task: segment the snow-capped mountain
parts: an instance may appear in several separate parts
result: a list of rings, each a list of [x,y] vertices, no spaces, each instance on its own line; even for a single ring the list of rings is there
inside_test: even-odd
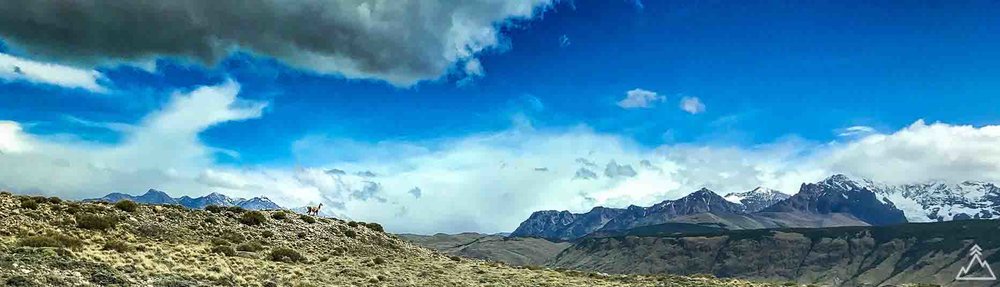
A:
[[[758,187],[750,191],[735,193],[730,193],[724,196],[726,200],[734,203],[741,204],[745,207],[747,213],[752,213],[762,210],[790,197],[790,195],[771,189],[763,187]]]
[[[265,197],[255,197],[250,199],[236,198],[231,198],[225,195],[218,193],[212,193],[205,196],[193,198],[188,196],[184,196],[180,198],[174,198],[164,192],[153,189],[151,189],[144,194],[139,196],[134,196],[121,193],[112,193],[100,198],[92,199],[86,199],[83,201],[94,201],[117,202],[123,200],[131,200],[139,203],[152,204],[178,204],[188,208],[197,209],[202,209],[209,205],[226,206],[238,206],[245,209],[256,210],[270,210],[281,209],[283,208]]]
[[[992,183],[976,181],[967,181],[955,184],[938,181],[931,181],[923,183],[896,185],[891,185],[880,183],[870,180],[863,180],[864,185],[875,191],[884,199],[892,202],[905,213],[908,221],[913,222],[947,221],[951,220],[1000,218],[1000,187]]]
[[[764,212],[801,212],[813,214],[848,214],[871,225],[887,225],[903,223],[907,222],[904,212],[897,208],[893,202],[882,197],[874,190],[867,186],[844,175],[838,174],[819,182],[802,184],[798,193],[761,211]]]

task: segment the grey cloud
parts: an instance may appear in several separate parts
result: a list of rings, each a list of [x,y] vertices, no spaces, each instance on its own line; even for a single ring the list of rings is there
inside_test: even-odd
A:
[[[338,169],[330,169],[325,171],[325,173],[329,175],[345,175],[346,173],[345,171]]]
[[[594,163],[584,158],[577,158],[575,161],[586,166],[595,167],[597,167],[598,166]]]
[[[374,173],[370,171],[365,171],[361,172],[357,172],[356,175],[363,177],[374,177],[378,176]]]
[[[408,191],[408,193],[412,195],[415,198],[421,198],[422,196],[422,190],[418,187],[414,187],[414,188]]]
[[[636,175],[635,170],[629,165],[619,165],[613,160],[606,165],[605,171],[605,175],[610,178],[613,178],[621,176],[628,177],[632,177]]]
[[[512,20],[529,19],[552,4],[550,0],[514,1],[395,1],[387,2],[372,0],[324,1],[232,0],[112,1],[89,0],[4,0],[0,6],[0,36],[38,57],[88,65],[122,61],[137,63],[164,56],[188,59],[211,65],[237,50],[274,58],[289,65],[322,73],[334,73],[350,78],[379,79],[400,86],[408,86],[423,80],[438,79],[456,66],[475,61],[478,53],[502,45],[504,41],[498,28]]]
[[[581,168],[577,170],[573,179],[581,179],[585,180],[596,179],[598,175],[594,172],[586,168]]]
[[[351,191],[351,198],[366,201],[373,199],[383,203],[387,201],[386,199],[380,196],[382,189],[381,183],[374,182],[368,181],[364,181],[364,186],[359,190],[355,190]]]
[[[534,168],[534,171],[544,172],[548,172],[546,171],[550,170],[546,167],[540,167],[538,168]]]

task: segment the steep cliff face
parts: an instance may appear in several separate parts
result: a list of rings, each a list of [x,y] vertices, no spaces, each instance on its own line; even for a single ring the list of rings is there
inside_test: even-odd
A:
[[[680,216],[710,212],[719,213],[744,213],[746,209],[742,204],[730,202],[712,191],[704,188],[676,200],[668,200],[646,208],[631,206],[624,212],[610,221],[600,231],[610,231],[625,230],[638,227],[666,223],[671,219]]]
[[[762,210],[764,212],[802,212],[818,214],[846,213],[872,225],[885,225],[898,224],[907,222],[903,212],[890,201],[884,197],[880,199],[871,189],[842,175],[836,175],[817,183],[803,184],[797,194],[787,199]]]
[[[984,258],[989,262],[1000,262],[1000,225],[997,221],[976,220],[936,223],[911,224],[877,227],[844,227],[817,229],[749,230],[719,232],[714,235],[684,236],[631,236],[604,238],[586,238],[567,249],[549,263],[553,267],[573,268],[611,273],[668,274],[712,274],[719,277],[727,277],[793,281],[805,284],[813,283],[838,286],[880,285],[906,283],[921,283],[955,285],[955,276],[962,266],[968,263],[967,253],[973,243],[982,246]],[[998,286],[995,282],[990,282],[987,286]]]
[[[584,236],[599,229],[612,219],[620,215],[624,210],[620,209],[600,207],[596,207],[587,213],[577,214],[571,213],[567,211],[543,211],[535,212],[514,231],[510,236],[517,237],[534,237],[560,241],[571,240]]]

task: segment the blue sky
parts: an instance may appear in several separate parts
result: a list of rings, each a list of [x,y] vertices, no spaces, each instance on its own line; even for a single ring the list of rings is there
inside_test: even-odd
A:
[[[457,51],[435,43],[445,36],[420,38],[439,26],[429,25],[411,34],[391,35],[381,29],[359,32],[374,43],[332,41],[307,52],[348,60],[327,62],[284,53],[271,42],[237,39],[216,59],[204,61],[183,48],[140,44],[143,33],[130,36],[121,27],[86,27],[89,35],[125,33],[123,43],[135,38],[134,53],[61,38],[46,38],[12,28],[0,28],[1,53],[42,66],[33,72],[56,74],[46,67],[57,65],[80,73],[53,81],[34,77],[32,72],[0,71],[0,119],[15,127],[0,150],[15,157],[17,153],[52,149],[64,152],[69,162],[84,161],[92,168],[116,165],[113,159],[76,155],[90,152],[89,147],[115,155],[131,144],[145,142],[145,134],[187,144],[134,154],[193,149],[191,159],[174,166],[138,168],[120,173],[156,173],[147,180],[115,185],[115,176],[107,176],[108,183],[83,190],[40,184],[44,179],[0,182],[0,187],[81,198],[114,191],[136,193],[151,187],[177,194],[197,194],[213,190],[240,196],[267,195],[290,205],[332,201],[344,216],[390,221],[389,226],[405,231],[430,232],[435,231],[504,231],[533,209],[585,209],[595,205],[645,204],[681,195],[705,184],[722,190],[719,193],[770,185],[792,194],[797,184],[838,171],[891,180],[921,180],[947,169],[944,178],[987,178],[997,174],[996,164],[937,165],[941,156],[952,160],[982,155],[983,147],[956,148],[953,142],[929,143],[908,137],[925,131],[928,138],[942,135],[937,132],[984,139],[989,146],[1000,105],[1000,6],[996,1],[571,1],[506,5],[494,15],[472,8],[441,12],[477,20],[439,35],[456,36],[465,43]],[[409,199],[411,187],[427,190],[427,184],[452,191],[477,188],[457,179],[423,184],[418,175],[474,178],[466,156],[490,158],[492,168],[522,160],[559,174],[547,179],[515,173],[503,179],[530,185],[509,185],[531,195],[467,191],[480,195],[474,199],[451,196],[442,190],[438,205],[460,199],[485,203],[521,198],[501,223],[486,224],[470,216],[469,223],[431,222],[407,231],[408,222],[372,210],[394,209],[396,214],[418,211],[428,204]],[[190,135],[157,129],[156,119],[188,106],[177,103],[201,87],[215,87],[225,116],[181,120],[191,124]],[[581,157],[594,162],[600,175],[612,161],[637,169],[647,165],[660,176],[622,178],[606,174],[601,183],[580,186],[580,180],[571,181]],[[310,170],[373,170],[385,178],[335,178],[332,191],[302,179]],[[883,156],[901,166],[922,166],[921,172],[897,169],[892,175],[866,167],[849,159]],[[857,146],[899,139],[901,147],[872,154]],[[289,40],[305,48],[315,37],[336,37],[328,30]],[[197,185],[213,175],[249,184]],[[369,57],[387,57],[388,68],[363,69]],[[729,155],[748,170],[728,170],[718,156]],[[287,29],[309,31],[309,23],[286,22]],[[403,48],[375,54],[366,44]],[[428,51],[442,56],[440,62],[414,56]],[[646,95],[648,101],[624,103],[629,94]],[[0,24],[27,21],[5,14]],[[580,153],[550,156],[557,147]],[[433,159],[459,159],[428,168]],[[696,109],[681,109],[685,99]],[[565,189],[543,198],[549,189]],[[709,161],[713,167],[691,167]],[[25,176],[6,171],[11,179]]]

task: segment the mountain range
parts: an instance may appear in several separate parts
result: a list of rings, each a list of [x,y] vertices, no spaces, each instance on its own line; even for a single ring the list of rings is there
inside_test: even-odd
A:
[[[1000,188],[991,183],[970,181],[954,184],[934,181],[917,184],[890,185],[867,179],[854,179],[840,173],[815,183],[804,183],[794,196],[760,186],[747,192],[731,193],[721,196],[713,191],[703,188],[676,200],[666,200],[648,207],[632,206],[625,208],[596,207],[584,214],[550,210],[535,212],[510,235],[518,237],[535,237],[558,241],[576,240],[592,234],[604,236],[619,234],[638,227],[666,224],[694,224],[726,229],[803,228],[849,226],[881,226],[912,222],[923,222],[974,219],[1000,218]]]
[[[153,204],[175,204],[194,209],[202,209],[210,205],[222,206],[226,207],[235,206],[251,210],[275,210],[283,208],[265,197],[256,197],[248,199],[238,198],[232,198],[219,193],[212,193],[205,196],[193,198],[188,196],[184,196],[179,198],[174,198],[164,192],[154,189],[150,189],[144,194],[136,196],[120,193],[112,193],[100,198],[86,199],[83,201],[94,201],[117,202],[123,200],[130,200],[138,203]]]

